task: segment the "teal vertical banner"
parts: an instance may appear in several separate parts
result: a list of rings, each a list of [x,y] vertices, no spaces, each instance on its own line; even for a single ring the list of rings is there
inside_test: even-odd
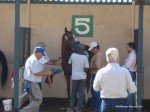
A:
[[[73,27],[72,31],[73,29],[73,34],[77,37],[93,37],[93,16],[88,15],[84,16],[74,15],[72,17],[72,29]]]

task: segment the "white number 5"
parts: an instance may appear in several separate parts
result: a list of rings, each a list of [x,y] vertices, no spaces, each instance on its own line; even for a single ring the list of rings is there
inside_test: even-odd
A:
[[[79,30],[79,28],[75,28],[75,31],[79,34],[83,35],[88,33],[90,31],[90,27],[89,26],[86,22],[90,23],[88,22],[90,22],[90,18],[76,18],[75,21],[75,26],[84,26],[85,28],[85,30],[83,31]]]

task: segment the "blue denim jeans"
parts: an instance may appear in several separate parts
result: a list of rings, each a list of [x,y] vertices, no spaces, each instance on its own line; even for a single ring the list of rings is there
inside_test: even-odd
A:
[[[99,112],[128,112],[127,98],[126,100],[126,98],[122,99],[124,98],[118,98],[114,99],[102,99],[101,108]]]
[[[133,111],[134,103],[134,94],[128,94],[128,102],[129,108],[129,112],[133,112],[134,110]],[[136,72],[130,72],[130,74],[132,78],[133,82],[135,82],[136,78]]]
[[[92,110],[93,108],[95,111],[95,109],[99,110],[100,109],[101,101],[102,101],[100,97],[100,92],[101,91],[97,92],[93,89],[93,83],[96,75],[94,74],[92,75],[91,84],[91,94],[92,96],[91,105],[90,105]]]
[[[77,97],[77,91],[79,96],[77,104],[77,109],[78,111],[82,110],[82,107],[84,99],[85,90],[86,84],[86,80],[85,79],[83,80],[72,80],[72,89],[70,101],[70,109],[74,110],[74,106],[76,95]]]
[[[135,82],[136,78],[136,72],[131,72],[130,70],[130,74],[132,78],[133,82]]]

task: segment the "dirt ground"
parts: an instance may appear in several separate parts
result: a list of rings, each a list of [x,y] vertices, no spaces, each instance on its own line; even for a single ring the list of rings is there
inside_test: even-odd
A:
[[[49,101],[51,100],[48,101],[44,100],[45,104],[44,102],[40,107],[40,112],[66,112],[69,107],[69,105],[67,99],[56,99],[58,100],[53,100]],[[90,109],[89,102],[86,104],[84,104],[83,111],[86,112],[90,112]]]
[[[43,101],[43,102],[40,107],[40,112],[66,112],[66,111],[68,108],[69,107],[67,103],[67,99],[63,99],[53,98],[49,99],[45,98]],[[90,110],[90,99],[89,102],[86,104],[84,104],[83,111],[84,112],[93,112],[91,111]],[[142,112],[150,112],[150,105],[149,103],[145,103],[143,106],[143,108]],[[4,112],[3,104],[2,103],[2,99],[0,102],[0,112]],[[24,104],[24,106],[29,103],[27,102]],[[18,112],[16,111],[9,111],[12,112]],[[136,109],[135,112],[137,112]]]
[[[42,104],[40,108],[40,112],[66,112],[66,111],[69,106],[67,104],[67,100],[61,99],[54,100],[56,99],[52,100],[53,99],[49,100],[44,100],[45,103]],[[90,100],[86,103],[84,103],[83,110],[83,112],[92,112],[90,109]],[[149,102],[147,102],[143,104],[142,112],[150,112],[150,106]],[[134,112],[137,112],[136,108]]]
[[[68,102],[67,104],[67,99],[65,99],[51,98],[50,99],[48,98],[49,99],[45,98],[44,97],[43,102],[40,107],[40,112],[66,112],[69,107]],[[84,105],[83,110],[85,112],[90,112],[89,104],[87,102],[87,105]],[[0,112],[4,112],[3,104],[2,103],[2,99],[0,102]],[[30,102],[26,102],[21,108],[24,106],[25,106]],[[15,111],[8,111],[11,112],[17,112],[17,110],[13,110]]]

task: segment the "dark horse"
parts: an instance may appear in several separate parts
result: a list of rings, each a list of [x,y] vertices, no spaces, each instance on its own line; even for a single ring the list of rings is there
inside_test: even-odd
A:
[[[7,80],[8,72],[8,68],[6,59],[4,54],[0,49],[0,68],[1,82],[1,87],[3,88],[5,85]]]
[[[65,32],[62,37],[61,51],[62,59],[62,68],[64,72],[65,79],[67,84],[67,90],[68,100],[70,97],[70,77],[72,73],[72,69],[70,65],[69,66],[68,61],[72,53],[75,52],[75,48],[76,47],[72,46],[72,42],[73,43],[78,40],[75,39],[75,37],[72,32],[72,30],[70,31],[67,30],[67,28],[65,28]],[[88,93],[90,85],[90,80],[91,76],[88,72],[87,75],[88,73],[87,78],[86,84],[87,90]],[[85,47],[85,49],[88,53],[88,50],[89,46],[85,45],[84,45]],[[89,55],[91,55],[90,53]]]

